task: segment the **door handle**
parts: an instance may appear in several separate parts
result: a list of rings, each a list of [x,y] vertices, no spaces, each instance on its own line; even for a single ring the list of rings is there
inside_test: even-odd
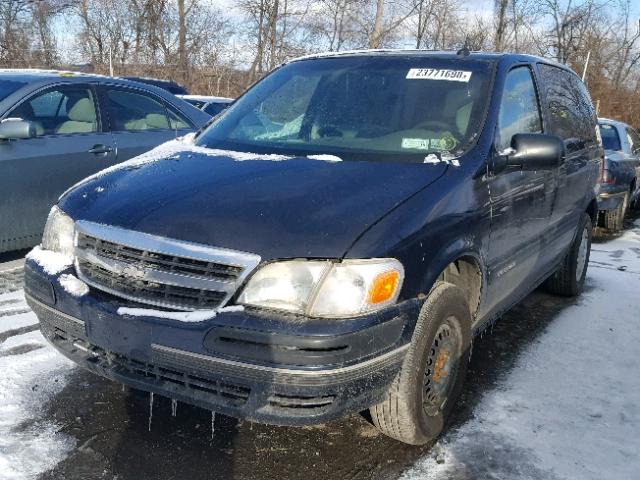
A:
[[[88,150],[88,153],[96,154],[97,155],[102,154],[106,154],[114,151],[114,148],[101,144],[97,144],[92,147],[92,148]]]

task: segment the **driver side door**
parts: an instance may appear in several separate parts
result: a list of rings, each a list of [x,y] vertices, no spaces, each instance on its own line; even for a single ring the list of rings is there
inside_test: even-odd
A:
[[[487,308],[496,307],[524,282],[531,281],[539,268],[542,252],[542,240],[551,215],[556,187],[555,170],[533,171],[509,168],[488,178],[488,186],[491,206],[488,254],[488,298],[491,303]],[[510,148],[513,135],[520,133],[544,133],[538,93],[531,68],[527,66],[517,66],[508,72],[505,80],[494,144],[494,155],[506,154]]]

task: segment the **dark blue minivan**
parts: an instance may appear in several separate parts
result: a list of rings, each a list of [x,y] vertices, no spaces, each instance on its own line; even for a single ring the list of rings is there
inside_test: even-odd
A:
[[[598,211],[596,185],[602,149],[596,133],[596,117],[585,86],[570,69],[547,60],[524,55],[404,51],[367,51],[306,57],[284,64],[250,89],[205,130],[164,145],[146,155],[90,177],[62,196],[50,214],[41,245],[27,257],[25,288],[28,301],[40,319],[42,332],[62,353],[93,372],[134,387],[236,417],[274,424],[299,425],[319,423],[369,408],[374,423],[387,435],[410,444],[424,444],[440,433],[461,389],[469,360],[472,337],[541,284],[561,295],[578,295],[584,286],[593,226]]]

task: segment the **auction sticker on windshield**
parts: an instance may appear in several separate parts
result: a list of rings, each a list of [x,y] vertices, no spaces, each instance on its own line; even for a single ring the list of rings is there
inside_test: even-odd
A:
[[[439,80],[454,81],[468,83],[470,80],[472,72],[468,71],[443,69],[421,68],[411,68],[405,77],[408,79],[416,79]]]

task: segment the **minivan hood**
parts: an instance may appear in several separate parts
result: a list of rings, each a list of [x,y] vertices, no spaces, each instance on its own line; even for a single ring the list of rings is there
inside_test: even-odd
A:
[[[425,164],[366,162],[333,162],[309,159],[305,157],[275,161],[266,156],[230,155],[195,152],[187,149],[150,162],[127,162],[120,168],[110,169],[85,181],[65,194],[60,201],[60,207],[75,220],[85,220],[166,237],[259,254],[264,260],[280,258],[341,258],[357,238],[370,226],[400,203],[441,176],[447,168],[445,164]]]

